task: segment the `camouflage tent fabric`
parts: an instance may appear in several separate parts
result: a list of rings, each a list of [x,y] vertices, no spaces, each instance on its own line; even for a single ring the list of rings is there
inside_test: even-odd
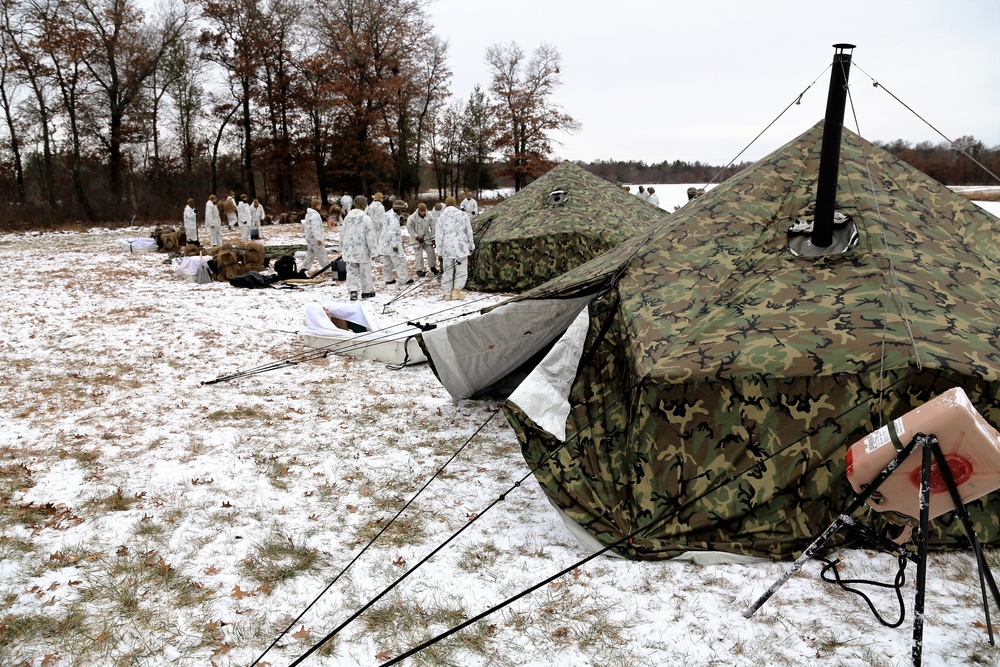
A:
[[[653,223],[662,222],[668,213],[570,162],[563,162],[514,195],[472,220],[476,248],[470,260],[469,287],[482,291],[519,292],[539,285],[588,261],[634,236]]]
[[[775,558],[796,557],[853,497],[843,469],[847,446],[952,386],[961,386],[990,424],[1000,424],[1000,220],[845,128],[836,205],[858,225],[859,242],[844,254],[819,258],[795,257],[787,247],[788,230],[797,217],[810,217],[815,196],[822,131],[821,123],[639,236],[516,299],[543,300],[590,294],[588,335],[570,393],[565,445],[535,423],[509,400],[504,409],[542,488],[565,513],[606,546],[640,531],[616,550],[629,558],[669,558],[686,551],[711,550]],[[1000,493],[996,492],[968,505],[981,541],[1000,546]],[[933,521],[931,545],[942,549],[967,545],[953,512]],[[885,518],[865,508],[863,522],[879,530]],[[855,539],[842,532],[840,544]]]

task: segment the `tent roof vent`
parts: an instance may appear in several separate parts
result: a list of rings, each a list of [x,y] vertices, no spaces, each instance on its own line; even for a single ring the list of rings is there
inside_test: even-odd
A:
[[[569,193],[565,190],[561,189],[557,189],[552,191],[547,197],[545,201],[546,205],[551,206],[563,206],[567,201],[569,197]]]

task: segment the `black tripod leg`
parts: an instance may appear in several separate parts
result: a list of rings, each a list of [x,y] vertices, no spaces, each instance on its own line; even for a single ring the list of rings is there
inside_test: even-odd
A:
[[[881,485],[915,449],[919,440],[922,436],[918,434],[911,442],[901,449],[885,468],[868,486],[813,543],[806,550],[795,562],[790,570],[778,580],[743,613],[744,618],[749,618],[789,580],[804,564],[811,557],[844,525],[856,525],[852,515],[874,494]]]
[[[913,639],[912,650],[913,667],[920,667],[921,663],[927,560],[929,520],[929,508],[932,450],[932,446],[937,446],[937,440],[933,435],[922,440],[922,461],[920,495],[920,508],[918,554],[916,580],[916,589],[914,605]]]
[[[839,516],[802,554],[785,574],[773,583],[767,591],[759,597],[743,615],[745,618],[749,618],[762,606],[795,574],[799,571],[806,561],[813,557],[831,537],[845,525],[853,525],[854,520],[847,512]]]
[[[994,647],[995,643],[988,602],[987,585],[993,597],[994,603],[1000,610],[1000,592],[984,555],[970,516],[966,507],[961,498],[953,476],[942,451],[939,446],[934,446],[933,451],[938,468],[946,484],[955,507],[956,513],[962,523],[975,555],[978,569],[985,618],[988,631],[990,645]]]

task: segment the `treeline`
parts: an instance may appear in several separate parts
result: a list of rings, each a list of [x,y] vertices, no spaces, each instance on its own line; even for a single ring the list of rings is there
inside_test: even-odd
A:
[[[880,147],[896,156],[945,185],[1000,185],[992,174],[1000,175],[1000,145],[989,148],[980,141],[971,136],[963,136],[956,140],[953,145],[945,141],[936,144],[926,141],[915,144],[899,139],[889,142],[874,142]]]
[[[492,77],[486,90],[477,86],[466,99],[452,96],[446,41],[435,33],[423,0],[165,0],[147,15],[142,0],[0,0],[0,195],[4,202],[0,223],[61,220],[116,221],[176,219],[189,195],[200,205],[210,193],[227,194],[230,190],[260,199],[272,211],[345,192],[370,195],[379,190],[406,196],[432,186],[442,195],[491,185],[498,177],[522,186],[549,167],[551,131],[575,129],[575,121],[549,101],[560,82],[561,55],[545,43],[528,53],[515,43],[483,46]]]
[[[648,164],[642,161],[599,160],[592,162],[575,162],[581,167],[594,174],[614,183],[637,183],[641,184],[660,183],[697,183],[720,182],[749,166],[749,162],[740,163],[729,167],[723,167],[706,164],[697,161],[693,163],[679,160]]]
[[[423,0],[165,0],[147,15],[145,0],[0,0],[0,195],[2,227],[57,221],[176,220],[188,196],[203,204],[209,194],[245,193],[262,201],[270,212],[299,206],[316,195],[325,200],[343,192],[370,195],[379,190],[405,197],[432,188],[441,196],[511,183],[518,190],[552,166],[551,133],[578,129],[575,120],[550,101],[560,82],[561,58],[555,47],[543,44],[528,52],[515,43],[483,46],[491,81],[463,95],[452,94],[447,41],[436,34]],[[724,170],[702,163],[597,161],[583,166],[612,182],[705,182],[724,179],[745,165]],[[886,147],[940,181],[950,184],[990,182],[984,171],[949,147],[895,141]],[[996,151],[967,136],[960,143],[995,173],[1000,173]]]
[[[954,145],[945,141],[935,144],[928,142],[912,143],[899,139],[889,142],[873,142],[878,146],[945,185],[1000,185],[991,173],[1000,175],[1000,146],[990,148],[970,135],[956,139]],[[600,160],[591,162],[576,161],[581,167],[611,182],[630,183],[706,183],[710,181],[720,182],[750,165],[746,162],[725,168],[696,161],[692,163],[680,160],[647,164],[643,161]]]

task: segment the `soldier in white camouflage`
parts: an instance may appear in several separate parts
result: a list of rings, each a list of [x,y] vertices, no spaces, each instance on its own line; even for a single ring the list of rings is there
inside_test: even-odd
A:
[[[427,208],[426,204],[420,203],[415,212],[407,218],[406,226],[415,252],[415,267],[417,276],[422,277],[426,276],[425,261],[426,255],[426,265],[433,274],[439,274],[434,246],[436,218]]]
[[[362,194],[354,198],[352,209],[343,222],[340,238],[342,258],[347,263],[347,284],[351,301],[356,301],[360,292],[361,298],[366,299],[375,296],[371,262],[377,251],[378,239],[373,221],[365,211],[367,200]]]
[[[185,207],[183,217],[185,235],[189,244],[198,245],[198,231],[196,211],[194,207],[195,202],[193,198],[189,198]]]
[[[320,203],[319,199],[314,199],[307,210],[303,223],[307,248],[307,253],[299,270],[306,271],[311,267],[314,259],[318,259],[321,268],[326,266],[329,262],[325,246],[325,227],[323,219],[319,211]]]
[[[468,275],[468,259],[475,247],[469,216],[455,206],[456,202],[452,196],[445,199],[445,207],[437,221],[435,236],[436,247],[442,258],[443,267],[442,282],[443,300],[465,299],[461,290],[465,287]]]
[[[392,285],[396,283],[394,275],[398,276],[400,282],[411,285],[414,281],[409,276],[408,270],[406,265],[401,233],[402,221],[400,214],[404,214],[408,206],[404,200],[395,200],[391,209],[386,214],[386,220],[379,241],[379,253],[382,257],[383,267],[383,275],[386,285]]]
[[[212,194],[206,203],[205,214],[206,225],[209,232],[211,246],[218,246],[222,244],[221,221],[221,215],[218,207],[216,195]]]

